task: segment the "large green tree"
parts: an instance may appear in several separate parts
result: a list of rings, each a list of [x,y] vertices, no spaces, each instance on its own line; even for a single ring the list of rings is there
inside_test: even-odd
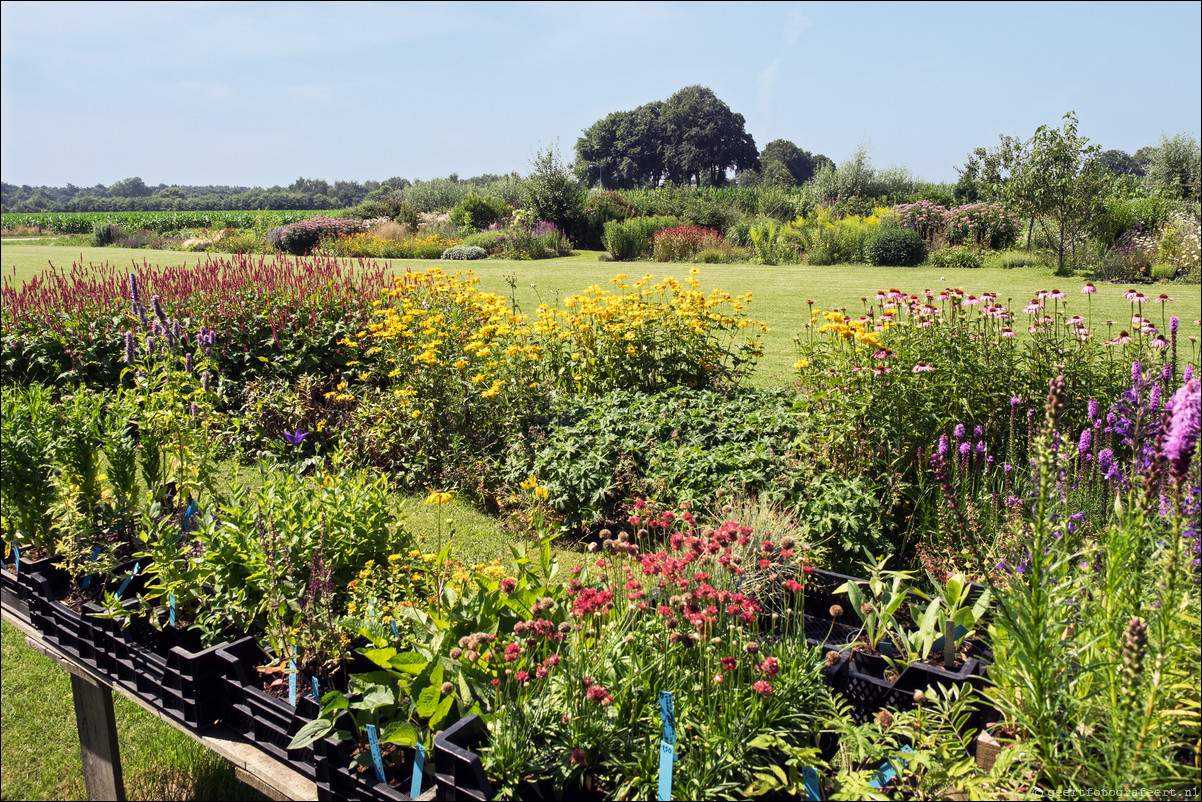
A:
[[[744,116],[733,112],[706,87],[692,86],[680,90],[665,101],[649,103],[628,112],[614,112],[585,129],[576,144],[577,158],[574,171],[588,185],[608,188],[654,187],[665,177],[681,185],[720,186],[725,184],[727,171],[752,169],[758,166],[758,153],[753,138],[746,132]]]
[[[586,129],[576,145],[577,159],[574,168],[577,175],[589,186],[599,186],[605,189],[627,189],[657,186],[665,170],[660,150],[660,133],[659,116],[663,103],[657,101],[639,107],[632,111],[613,112]]]
[[[676,183],[686,185],[695,183],[699,186],[721,186],[725,184],[727,170],[752,169],[758,166],[758,153],[753,137],[745,131],[745,120],[742,114],[735,113],[708,88],[696,85],[680,90],[665,101],[660,117],[662,128],[662,152],[667,176]]]
[[[791,187],[806,183],[822,166],[834,164],[829,158],[821,154],[814,154],[802,149],[790,140],[778,139],[769,142],[759,154],[760,166],[758,173],[760,183],[775,186]]]

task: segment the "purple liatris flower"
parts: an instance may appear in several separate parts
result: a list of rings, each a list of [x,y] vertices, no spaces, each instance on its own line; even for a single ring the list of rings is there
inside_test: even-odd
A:
[[[972,451],[972,444],[968,442],[963,442],[959,448],[959,452],[962,457],[968,456]]]
[[[1192,364],[1187,364],[1183,372],[1183,383],[1187,383],[1193,378],[1194,372]]]
[[[1138,388],[1142,381],[1142,368],[1139,361],[1133,361],[1131,368],[1131,379],[1134,386]]]
[[[965,428],[963,424],[958,423],[954,428],[953,432],[954,436],[958,441],[963,439],[965,434]]]
[[[1099,401],[1095,398],[1091,397],[1088,401],[1088,414],[1091,421],[1097,421],[1099,417]]]
[[[1149,395],[1149,407],[1154,413],[1160,410],[1161,395],[1160,386],[1159,384],[1154,384],[1151,389]]]
[[[943,434],[940,438],[937,451],[939,455],[945,455],[948,453],[950,446],[948,437]]]
[[[301,431],[299,427],[293,432],[286,432],[282,433],[282,437],[290,444],[294,446],[300,446],[309,433]]]
[[[1078,445],[1079,452],[1081,455],[1085,455],[1089,454],[1092,448],[1092,431],[1088,428],[1084,428],[1081,433]]]
[[[1202,422],[1202,383],[1197,379],[1192,379],[1174,393],[1167,406],[1171,415],[1169,426],[1164,440],[1163,453],[1168,462],[1173,476],[1179,481],[1183,480],[1188,470],[1191,458],[1196,447]]]

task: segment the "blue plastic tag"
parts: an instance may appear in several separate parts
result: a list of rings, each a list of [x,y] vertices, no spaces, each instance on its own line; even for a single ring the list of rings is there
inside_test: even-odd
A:
[[[115,594],[119,600],[123,594],[136,575],[137,575],[140,569],[140,562],[135,564],[133,571],[121,584]]]
[[[176,621],[176,601],[174,593],[169,593],[168,597],[169,617],[169,623],[171,627],[175,627]]]
[[[365,728],[368,735],[372,759],[374,766],[377,781],[381,783],[386,782],[382,760],[377,729],[375,725],[371,724],[367,724]]]
[[[391,628],[392,635],[395,641],[399,642],[400,638],[399,632],[394,618],[389,620]]]
[[[657,799],[661,802],[666,802],[672,798],[672,781],[673,767],[675,760],[675,745],[661,740],[660,747],[658,785],[658,792]]]
[[[812,767],[805,766],[801,770],[801,776],[804,789],[806,793],[806,799],[810,802],[821,802],[821,787],[817,771]]]
[[[297,705],[297,667],[296,660],[294,659],[289,662],[290,673],[289,671],[289,704],[293,706]]]
[[[663,802],[672,798],[673,768],[677,758],[676,753],[676,740],[674,706],[674,701],[671,692],[659,691],[659,699],[662,727],[662,739],[660,744],[658,786],[658,799]]]
[[[89,588],[95,574],[89,574],[82,580],[82,588],[87,589]],[[90,560],[94,563],[98,557],[101,548],[97,545],[93,547]]]
[[[20,566],[20,552],[18,543],[14,540],[13,545],[14,567],[14,574],[19,574]]]
[[[424,747],[421,743],[417,743],[415,750],[414,766],[409,796],[413,799],[417,799],[421,794],[424,771],[424,765],[426,754]]]
[[[873,780],[869,783],[871,787],[878,790],[882,789],[890,782],[897,777],[897,771],[891,761],[886,761],[876,773]],[[903,768],[908,765],[908,761],[898,756],[897,760]],[[900,751],[905,752],[913,752],[912,748],[904,745]]]
[[[199,511],[197,504],[193,501],[188,506],[183,517],[182,532],[186,533],[188,531],[191,520]]]
[[[676,740],[674,709],[674,700],[671,692],[665,691],[659,691],[659,701],[661,713],[662,729],[662,736],[663,740],[674,744]]]
[[[954,629],[954,639],[958,641],[959,640],[968,634],[969,630],[962,625],[956,625]],[[942,635],[934,641],[932,648],[933,651],[942,651],[943,649],[945,639]]]
[[[312,693],[315,700],[320,701],[321,699],[321,695],[319,689],[319,682],[317,677],[315,676],[311,677],[312,683]]]

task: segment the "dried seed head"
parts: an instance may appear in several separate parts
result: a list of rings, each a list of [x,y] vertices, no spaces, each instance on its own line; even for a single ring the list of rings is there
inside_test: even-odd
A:
[[[915,703],[920,705],[924,703],[927,698],[925,692],[921,690],[915,690],[913,695],[913,699]]]
[[[829,608],[828,612],[832,618],[837,618],[842,616],[844,611],[841,605],[835,604]]]
[[[827,666],[834,666],[840,661],[841,657],[840,653],[835,650],[828,650],[825,655],[825,661]]]
[[[876,715],[875,720],[878,725],[883,728],[887,728],[892,724],[893,720],[891,713],[887,710],[881,710]]]

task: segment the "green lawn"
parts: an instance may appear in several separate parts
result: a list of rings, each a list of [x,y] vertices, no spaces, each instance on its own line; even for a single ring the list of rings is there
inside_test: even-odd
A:
[[[1086,315],[1086,299],[1080,294],[1085,278],[1055,278],[1048,268],[987,269],[887,268],[864,265],[813,266],[807,265],[700,265],[649,262],[600,262],[598,252],[582,252],[575,256],[543,261],[483,261],[468,263],[433,260],[390,260],[395,269],[423,270],[435,265],[447,271],[472,269],[481,279],[481,288],[508,298],[512,295],[524,312],[533,312],[541,302],[555,305],[560,299],[595,284],[609,289],[611,278],[623,272],[630,283],[648,273],[657,278],[671,275],[683,280],[695,266],[703,290],[720,288],[733,294],[753,293],[749,314],[771,328],[763,338],[765,354],[753,382],[762,386],[788,385],[796,357],[794,342],[808,318],[810,299],[817,310],[845,307],[855,315],[862,308],[861,297],[871,300],[878,290],[894,287],[910,293],[956,286],[975,296],[990,290],[1019,313],[1015,328],[1025,332],[1027,320],[1020,310],[1038,290],[1058,288],[1067,293],[1071,312]],[[206,254],[109,248],[66,249],[33,244],[11,243],[0,247],[0,264],[5,282],[22,283],[51,264],[69,270],[73,263],[185,265],[205,260]],[[1175,299],[1163,311],[1182,320],[1181,339],[1199,333],[1196,321],[1202,318],[1202,298],[1197,285],[1163,284],[1140,287],[1150,298],[1164,292]],[[1098,291],[1092,298],[1094,328],[1105,337],[1104,320],[1115,321],[1114,333],[1129,325],[1132,307],[1122,296],[1129,286],[1098,284]],[[1162,317],[1159,303],[1143,311],[1155,321]]]

